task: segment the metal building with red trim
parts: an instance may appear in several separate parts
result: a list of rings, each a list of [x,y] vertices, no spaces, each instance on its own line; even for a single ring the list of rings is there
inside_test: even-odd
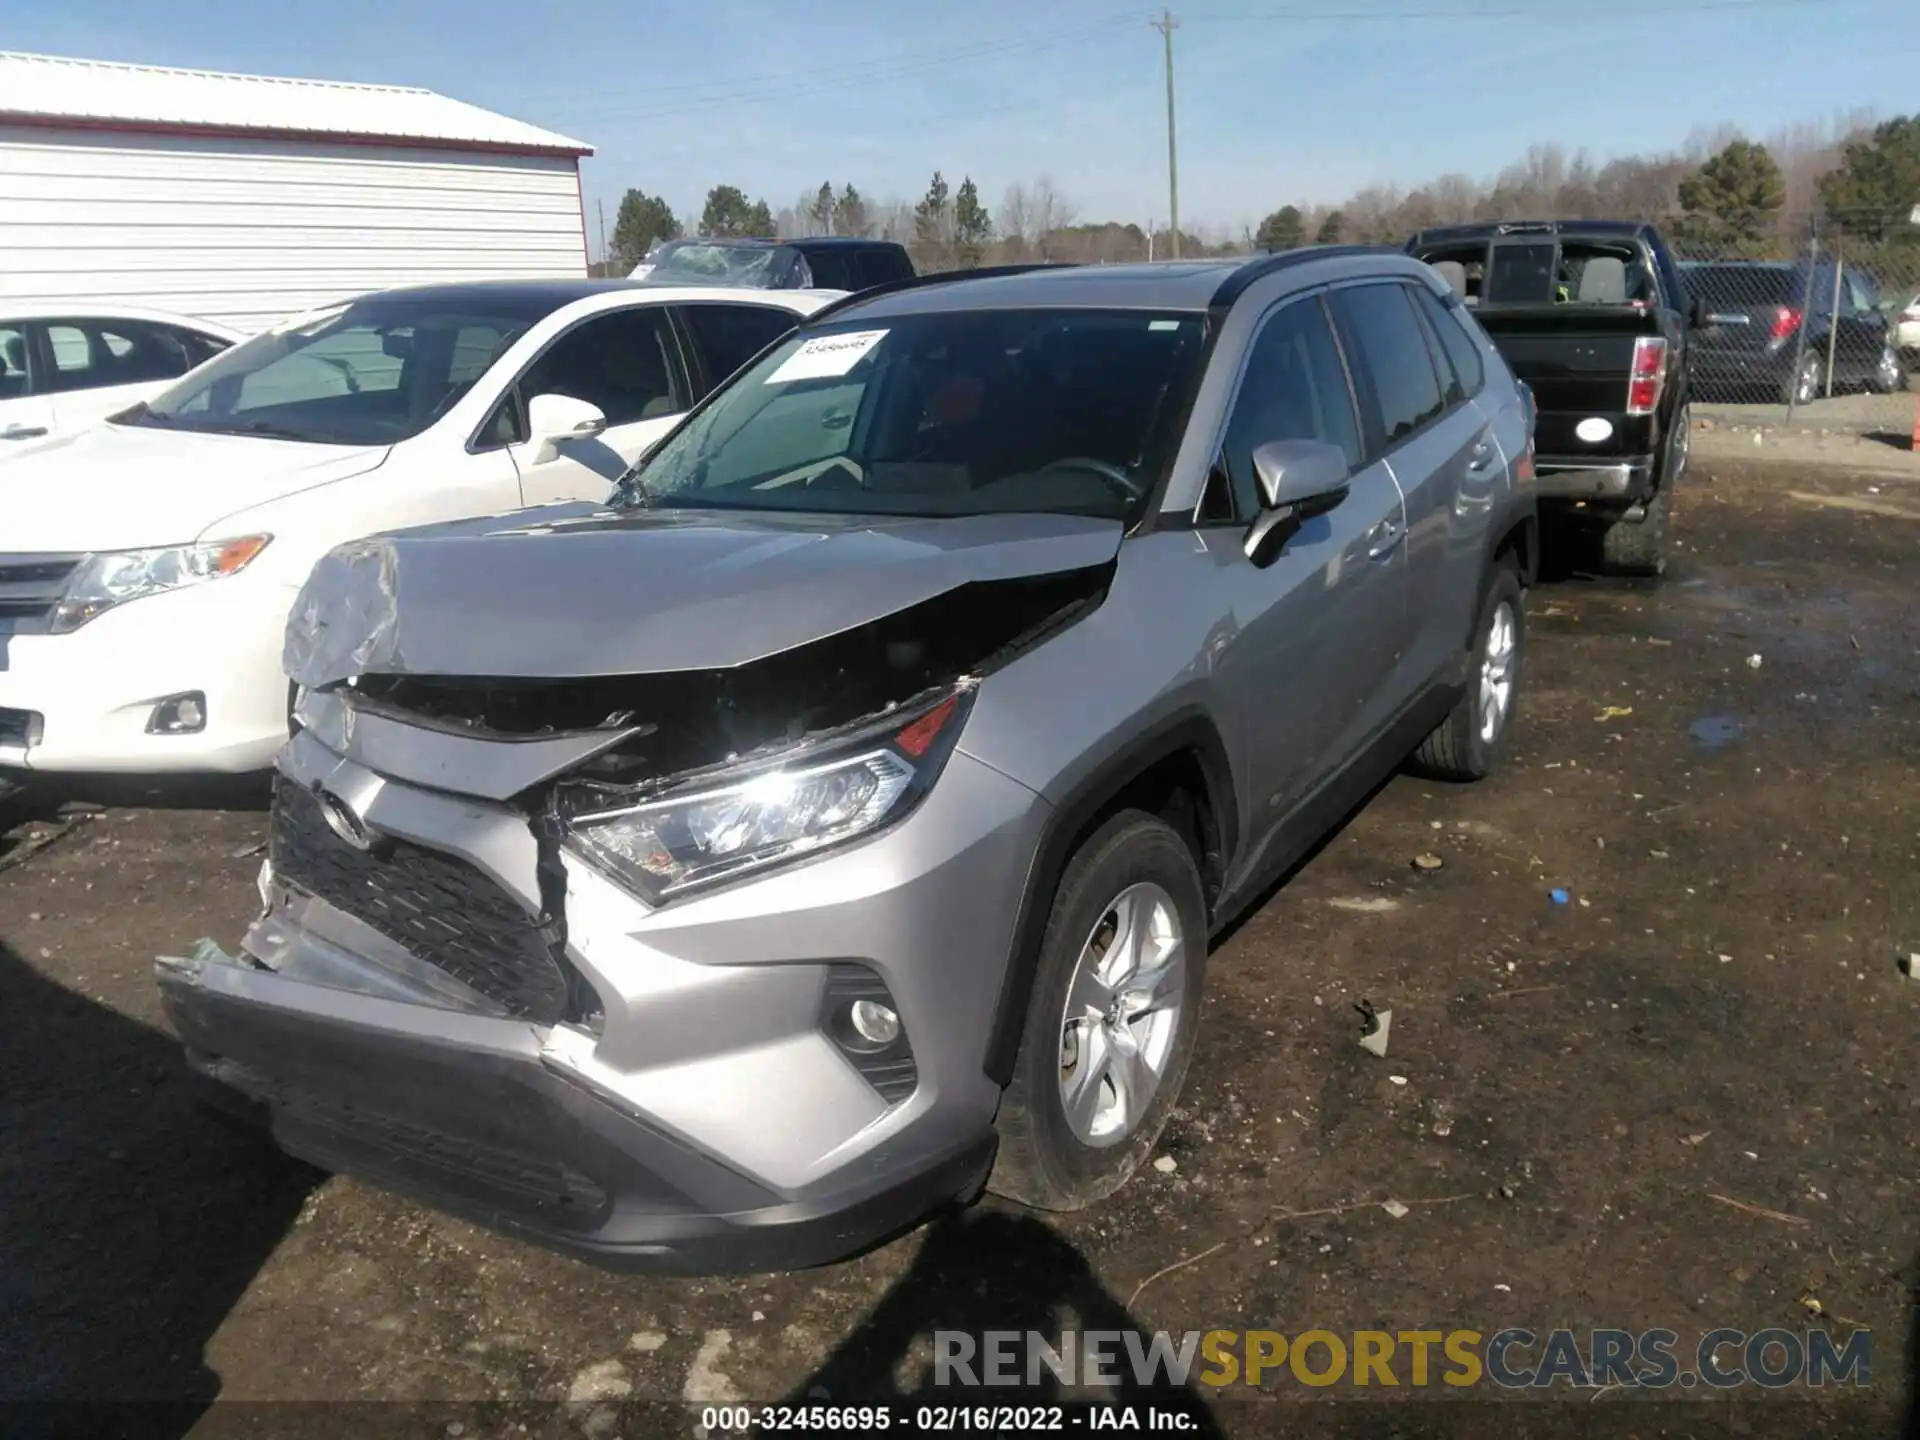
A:
[[[143,305],[257,330],[288,314],[369,290],[447,280],[581,276],[588,265],[579,164],[591,145],[423,89],[216,73],[0,52],[0,304]]]

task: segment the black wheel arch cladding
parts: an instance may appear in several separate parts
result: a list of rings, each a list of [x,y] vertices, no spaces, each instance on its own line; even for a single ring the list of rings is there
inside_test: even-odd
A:
[[[1021,898],[1013,942],[982,1067],[1002,1087],[1012,1079],[1037,973],[1046,926],[1059,883],[1074,854],[1130,788],[1166,762],[1189,755],[1197,762],[1211,819],[1210,832],[1199,836],[1209,862],[1202,865],[1203,891],[1210,910],[1217,898],[1217,881],[1229,869],[1238,836],[1239,817],[1226,748],[1212,719],[1197,705],[1178,710],[1141,735],[1080,784],[1054,809],[1035,854]]]

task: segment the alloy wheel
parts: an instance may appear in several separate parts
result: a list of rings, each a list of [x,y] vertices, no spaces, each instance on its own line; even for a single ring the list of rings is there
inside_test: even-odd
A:
[[[1480,738],[1484,743],[1493,744],[1503,730],[1512,707],[1517,649],[1517,624],[1514,609],[1510,602],[1502,601],[1490,619],[1484,649],[1479,681],[1478,710]]]
[[[1134,1132],[1151,1107],[1176,1051],[1186,979],[1186,938],[1174,900],[1160,885],[1145,881],[1128,887],[1106,906],[1082,948],[1071,977],[1061,1022],[1058,1073],[1060,1097],[1069,1128],[1082,1143],[1097,1149],[1119,1144]]]

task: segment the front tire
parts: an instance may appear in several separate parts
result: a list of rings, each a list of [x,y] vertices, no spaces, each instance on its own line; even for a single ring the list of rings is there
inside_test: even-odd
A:
[[[1001,1196],[1046,1210],[1073,1211],[1107,1197],[1125,1183],[1150,1154],[1181,1091],[1197,1032],[1208,937],[1204,891],[1191,850],[1166,822],[1140,811],[1123,811],[1102,825],[1076,852],[1064,871],[1049,914],[1019,1054],[996,1121],[1001,1143],[989,1188]]]
[[[1467,688],[1445,721],[1428,735],[1414,755],[1414,768],[1433,778],[1454,781],[1474,781],[1486,777],[1498,763],[1517,708],[1522,676],[1526,633],[1524,595],[1516,569],[1503,561],[1490,573],[1483,595]]]

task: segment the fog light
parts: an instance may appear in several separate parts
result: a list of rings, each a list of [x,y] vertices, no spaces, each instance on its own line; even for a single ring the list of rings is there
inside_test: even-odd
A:
[[[147,733],[169,735],[198,733],[204,729],[206,721],[206,704],[203,692],[192,692],[167,698],[155,706],[146,727]]]
[[[877,1002],[863,999],[854,1002],[849,1009],[849,1021],[854,1031],[863,1039],[877,1047],[891,1045],[900,1035],[900,1019],[891,1008]]]

